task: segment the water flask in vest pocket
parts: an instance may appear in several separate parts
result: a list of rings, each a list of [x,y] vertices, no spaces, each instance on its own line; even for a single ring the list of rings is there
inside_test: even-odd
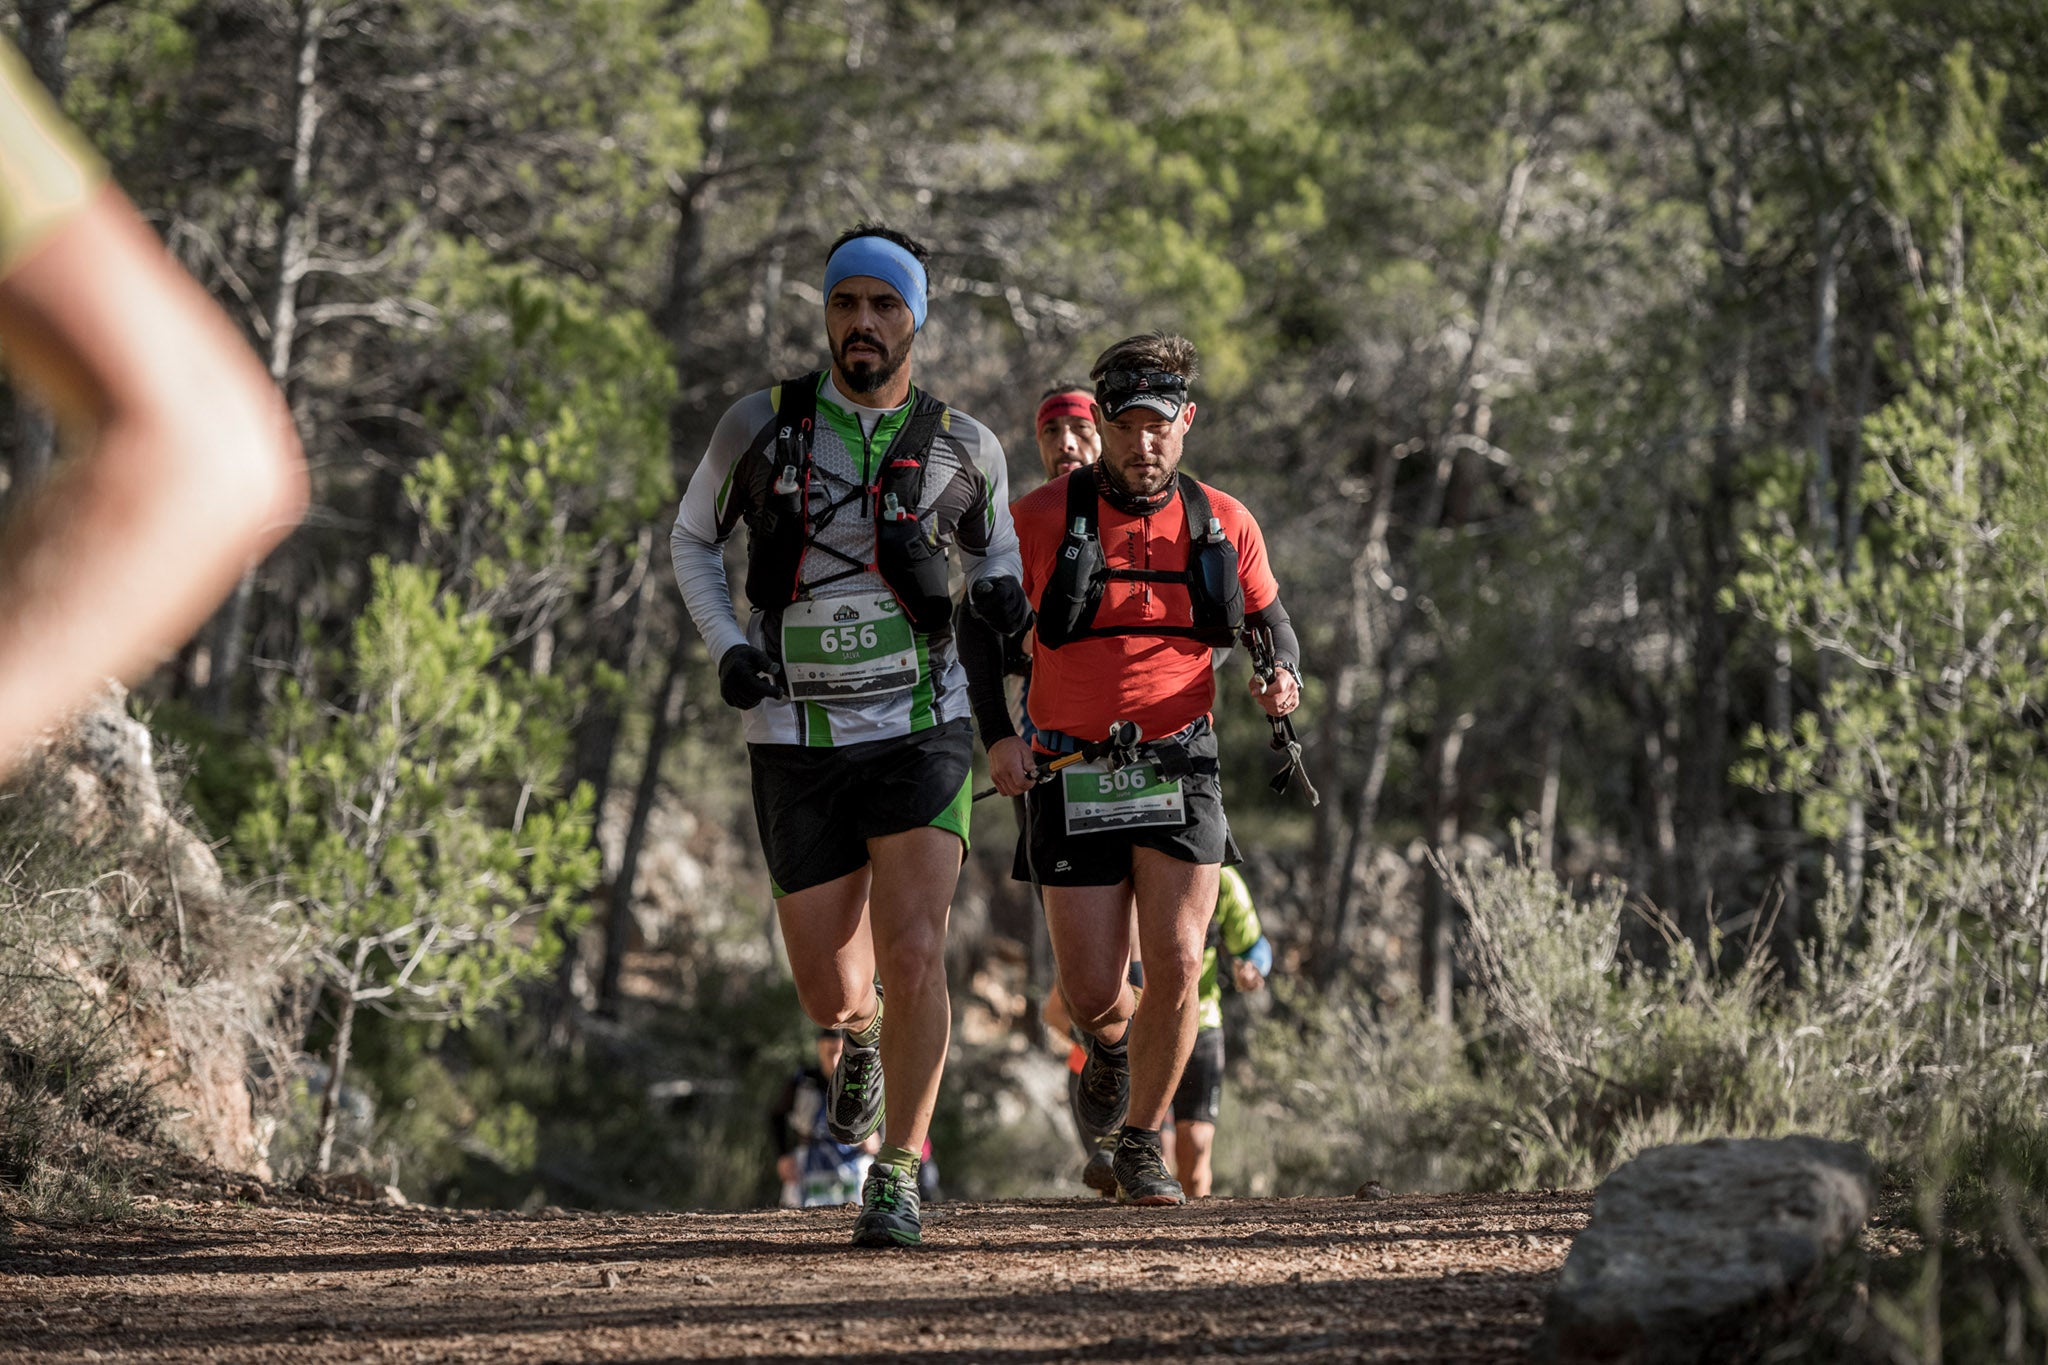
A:
[[[931,633],[950,624],[952,612],[949,565],[933,529],[914,513],[899,506],[895,494],[887,494],[877,520],[877,564],[884,581],[897,598],[913,628],[921,633]]]
[[[1226,627],[1233,631],[1242,620],[1243,608],[1242,586],[1238,576],[1238,557],[1235,544],[1225,535],[1219,519],[1211,517],[1199,538],[1193,540],[1190,551],[1194,580],[1190,594],[1194,625],[1198,627]]]
[[[1083,517],[1076,517],[1064,538],[1050,579],[1042,595],[1038,612],[1037,633],[1040,640],[1057,649],[1090,629],[1107,579],[1107,566],[1101,544]]]

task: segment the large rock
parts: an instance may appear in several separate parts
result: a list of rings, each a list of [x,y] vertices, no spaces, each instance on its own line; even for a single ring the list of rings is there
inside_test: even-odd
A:
[[[1545,1361],[1673,1365],[1748,1359],[1798,1327],[1833,1262],[1853,1245],[1875,1197],[1873,1162],[1861,1146],[1806,1137],[1770,1140],[1717,1140],[1651,1149],[1614,1172],[1597,1190],[1591,1222],[1575,1241],[1549,1302],[1536,1356]]]
[[[126,690],[115,684],[42,740],[30,756],[42,775],[44,810],[54,836],[89,857],[93,889],[82,899],[92,953],[58,946],[51,963],[90,999],[114,1009],[111,1037],[126,1055],[118,1065],[148,1086],[165,1111],[164,1132],[176,1146],[226,1169],[268,1177],[265,1147],[248,1084],[250,1051],[267,1035],[279,968],[270,947],[276,929],[263,915],[241,912],[207,843],[173,816],[160,790],[151,732],[125,712]]]

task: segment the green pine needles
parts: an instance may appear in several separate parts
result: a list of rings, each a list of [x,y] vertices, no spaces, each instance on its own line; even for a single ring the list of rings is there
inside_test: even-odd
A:
[[[316,1165],[324,1172],[332,1163],[337,1110],[357,1007],[412,1018],[466,1022],[551,966],[563,938],[579,924],[598,874],[588,791],[558,792],[568,743],[560,697],[546,684],[504,664],[491,621],[443,594],[434,572],[379,560],[372,563],[373,589],[344,659],[330,659],[350,680],[340,702],[321,701],[303,681],[287,685],[270,727],[276,770],[237,829],[235,846],[252,871],[271,876],[300,915],[310,960],[334,1019]]]

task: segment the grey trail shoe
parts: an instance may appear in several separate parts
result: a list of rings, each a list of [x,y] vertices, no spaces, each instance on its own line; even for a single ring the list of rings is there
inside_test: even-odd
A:
[[[1086,1043],[1087,1056],[1075,1087],[1070,1091],[1077,1126],[1084,1140],[1097,1145],[1115,1137],[1124,1123],[1129,1101],[1130,1076],[1127,1055],[1110,1055],[1092,1035]]]
[[[1117,1187],[1116,1197],[1119,1203],[1152,1206],[1181,1205],[1186,1202],[1183,1188],[1171,1175],[1165,1166],[1160,1148],[1154,1143],[1125,1139],[1117,1144],[1113,1158],[1113,1172]]]
[[[859,1145],[881,1127],[885,1101],[884,1080],[879,1051],[879,1038],[875,1047],[857,1047],[849,1037],[827,1084],[827,1129],[833,1139],[848,1146]]]
[[[921,1208],[916,1176],[878,1162],[870,1167],[862,1192],[862,1209],[856,1220],[851,1243],[864,1247],[921,1245]]]

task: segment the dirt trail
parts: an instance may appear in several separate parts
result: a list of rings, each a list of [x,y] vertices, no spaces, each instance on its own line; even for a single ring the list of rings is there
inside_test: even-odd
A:
[[[165,1200],[146,1223],[63,1228],[18,1223],[0,1237],[0,1360],[245,1361],[687,1360],[1158,1361],[1217,1355],[1256,1362],[1518,1360],[1539,1323],[1543,1295],[1590,1206],[1583,1192],[1508,1195],[1210,1201],[1182,1210],[1125,1210],[1082,1199],[940,1204],[928,1209],[924,1248],[872,1253],[846,1247],[850,1210],[639,1215],[505,1215],[312,1203],[275,1207]]]

